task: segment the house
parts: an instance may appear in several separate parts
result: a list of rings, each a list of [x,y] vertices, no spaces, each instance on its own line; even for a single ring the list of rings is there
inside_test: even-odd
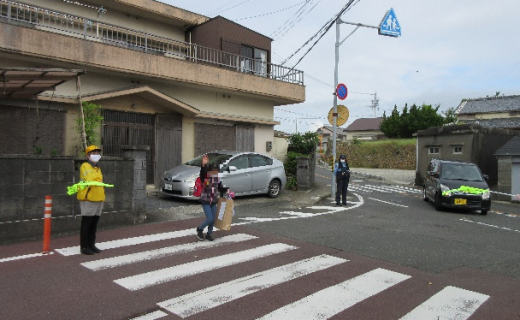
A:
[[[383,117],[377,117],[375,118],[363,118],[357,119],[344,130],[348,133],[347,136],[347,140],[351,140],[355,139],[362,140],[375,140],[386,136],[384,134],[380,129],[380,125],[383,120]]]
[[[510,129],[520,130],[520,95],[515,96],[504,96],[490,97],[474,99],[470,99],[462,101],[455,111],[459,123],[474,124],[480,125],[486,127]]]
[[[498,176],[497,191],[501,193],[497,195],[499,200],[514,201],[520,201],[520,136],[515,136],[494,153],[498,162]]]
[[[497,128],[493,128],[469,124],[462,124],[439,127],[434,127],[424,130],[419,130],[416,135],[417,139],[417,161],[415,185],[422,186],[429,162],[433,158],[471,162],[477,164],[483,173],[489,176],[488,183],[492,189],[496,187],[498,180],[498,165],[495,153],[503,146],[514,137],[520,136],[520,131]]]
[[[320,140],[320,145],[317,146],[317,151],[321,153],[322,153],[326,152],[329,147],[332,148],[332,141],[331,137],[333,136],[333,127],[331,126],[324,126],[322,127],[317,129],[318,136]],[[336,134],[337,138],[336,142],[342,142],[346,141],[347,137],[345,133],[344,134],[344,129],[340,127],[336,127]]]
[[[0,70],[25,69],[26,85],[37,84],[44,69],[71,70],[72,77],[49,91],[39,92],[34,96],[3,95],[0,101],[0,135],[10,138],[0,140],[0,154],[32,154],[36,148],[46,154],[81,155],[82,139],[77,127],[80,101],[101,105],[103,123],[98,132],[105,156],[122,156],[121,145],[148,145],[146,182],[157,186],[162,172],[205,152],[217,149],[253,151],[273,155],[272,143],[274,136],[274,107],[299,103],[305,100],[303,72],[271,63],[271,39],[222,17],[211,18],[152,0],[100,0],[78,1],[26,0],[22,2],[0,0]],[[10,81],[3,77],[3,87]]]

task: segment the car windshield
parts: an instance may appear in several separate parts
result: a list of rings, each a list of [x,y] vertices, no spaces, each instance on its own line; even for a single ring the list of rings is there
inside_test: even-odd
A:
[[[442,168],[441,178],[451,180],[474,181],[483,181],[482,175],[479,170],[475,165],[459,164],[444,164]]]
[[[227,160],[233,156],[231,155],[219,153],[208,153],[208,158],[209,156],[208,163],[211,164],[215,164],[219,165],[226,161]],[[186,165],[195,166],[200,167],[202,164],[202,157],[205,155],[201,155],[187,162]]]

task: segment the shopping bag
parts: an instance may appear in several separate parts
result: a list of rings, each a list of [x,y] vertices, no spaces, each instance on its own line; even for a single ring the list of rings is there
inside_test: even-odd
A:
[[[233,208],[234,204],[232,199],[219,198],[217,204],[217,213],[215,219],[215,227],[221,230],[230,230],[233,214]]]

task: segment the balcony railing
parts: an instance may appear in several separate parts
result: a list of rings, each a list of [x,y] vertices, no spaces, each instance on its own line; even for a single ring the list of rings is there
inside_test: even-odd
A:
[[[0,0],[0,20],[9,23],[24,23],[34,26],[34,28],[82,38],[89,41],[94,41],[140,51],[151,54],[159,54],[170,58],[186,60],[195,63],[204,63],[272,79],[274,80],[303,85],[303,72],[295,69],[269,63],[265,61],[243,57],[238,55],[201,46],[196,44],[179,41],[98,21],[77,16],[19,2],[4,0]]]

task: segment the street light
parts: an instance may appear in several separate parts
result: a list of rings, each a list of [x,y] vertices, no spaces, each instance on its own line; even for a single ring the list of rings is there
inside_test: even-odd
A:
[[[334,79],[334,87],[336,91],[338,86],[339,50],[340,45],[361,27],[364,27],[378,29],[380,35],[395,37],[399,37],[401,34],[401,29],[393,9],[389,9],[383,18],[379,26],[372,26],[359,23],[354,23],[343,21],[338,15],[336,22],[335,62]],[[337,106],[337,94],[335,90],[333,101],[333,141],[332,155],[334,164],[336,160],[336,142],[337,138],[336,134],[337,120],[338,115]],[[340,23],[355,25],[356,27],[350,34],[340,41]],[[331,186],[331,197],[334,198],[335,194],[335,179],[334,174],[332,171]]]

